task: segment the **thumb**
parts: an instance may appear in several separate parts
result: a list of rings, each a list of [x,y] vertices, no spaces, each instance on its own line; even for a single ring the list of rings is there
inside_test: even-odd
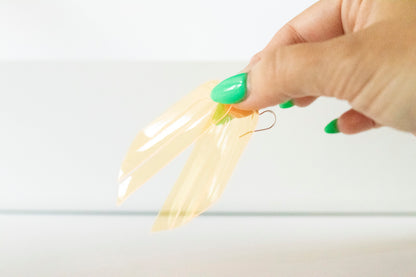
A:
[[[291,99],[307,96],[334,96],[345,99],[347,95],[335,95],[335,88],[339,88],[339,84],[345,83],[344,79],[348,75],[348,70],[354,70],[355,59],[350,40],[343,36],[328,41],[315,43],[305,43],[286,46],[269,47],[256,55],[256,62],[247,67],[246,80],[240,80],[240,86],[234,84],[236,79],[242,79],[234,76],[224,81],[215,89],[211,95],[214,101],[224,103],[228,100],[217,96],[232,96],[235,91],[239,89],[240,97],[231,98],[226,104],[234,104],[238,108],[248,110],[256,110],[281,103]],[[245,93],[241,92],[245,82],[246,87]]]

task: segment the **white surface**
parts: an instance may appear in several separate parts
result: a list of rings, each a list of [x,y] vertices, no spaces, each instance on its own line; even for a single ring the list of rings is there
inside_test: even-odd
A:
[[[100,60],[104,59],[121,60],[135,60],[216,61],[220,60],[227,61],[239,60],[246,61],[265,46],[277,30],[289,20],[314,2],[313,0],[272,1],[264,0],[251,1],[247,0],[178,0],[174,1],[164,0],[145,1],[141,0],[120,0],[116,1],[84,0],[59,1],[53,0],[1,0],[0,5],[0,36],[2,40],[0,47],[0,60],[64,60]]]
[[[255,218],[201,217],[185,227],[172,232],[150,234],[149,229],[154,218],[150,217],[89,217],[20,216],[14,217],[0,216],[0,275],[9,277],[22,276],[81,276],[142,276],[181,276],[285,276],[296,277],[300,276],[317,277],[389,277],[393,276],[410,277],[416,276],[416,218],[353,218],[297,217]]]
[[[0,63],[0,89],[2,96],[0,111],[0,209],[105,209],[159,210],[184,164],[188,155],[182,155],[142,187],[120,207],[115,206],[117,187],[116,181],[120,163],[136,133],[155,117],[177,100],[204,81],[215,78],[223,78],[236,72],[243,66],[239,63],[100,63]],[[416,211],[416,137],[385,128],[354,136],[328,135],[323,132],[324,125],[347,109],[347,105],[334,100],[321,99],[308,108],[276,109],[279,124],[272,130],[255,134],[236,169],[224,195],[212,210],[268,211]],[[260,125],[267,126],[271,119],[265,116],[260,118]]]

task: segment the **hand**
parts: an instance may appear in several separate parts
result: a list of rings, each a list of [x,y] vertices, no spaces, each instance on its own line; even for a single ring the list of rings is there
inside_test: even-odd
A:
[[[307,106],[320,96],[335,97],[349,102],[352,109],[343,114],[335,123],[335,129],[346,134],[358,133],[380,125],[388,126],[416,134],[416,0],[321,0],[285,25],[262,51],[254,56],[244,72],[248,72],[246,84],[247,90],[245,98],[235,106],[242,109],[259,109],[291,100],[298,106]]]

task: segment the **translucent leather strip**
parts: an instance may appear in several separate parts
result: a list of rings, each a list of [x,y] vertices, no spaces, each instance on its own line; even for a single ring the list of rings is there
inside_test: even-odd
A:
[[[118,203],[122,202],[132,193],[173,159],[191,144],[204,132],[208,129],[211,124],[210,120],[217,104],[210,99],[210,92],[218,82],[216,81],[211,81],[202,85],[193,91],[169,109],[141,131],[138,134],[132,143],[122,164],[119,177]]]
[[[250,133],[241,137],[240,136],[255,129],[258,118],[258,112],[253,112],[248,115],[237,117],[228,117],[220,123],[223,124],[214,125],[202,136],[196,142],[193,150],[181,174],[164,204],[153,226],[152,231],[158,231],[172,229],[184,224],[208,209],[221,196],[242,153],[252,134]]]

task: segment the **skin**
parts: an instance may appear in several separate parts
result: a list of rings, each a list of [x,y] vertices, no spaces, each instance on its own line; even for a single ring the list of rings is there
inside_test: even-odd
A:
[[[302,107],[309,105],[318,97],[323,96],[333,97],[348,101],[353,108],[339,117],[338,126],[341,133],[354,134],[380,126],[388,126],[404,131],[416,134],[416,0],[321,0],[293,19],[277,32],[268,45],[251,59],[250,63],[243,71],[248,72],[247,87],[247,98],[235,107],[242,109],[260,109],[293,99],[295,105]]]

